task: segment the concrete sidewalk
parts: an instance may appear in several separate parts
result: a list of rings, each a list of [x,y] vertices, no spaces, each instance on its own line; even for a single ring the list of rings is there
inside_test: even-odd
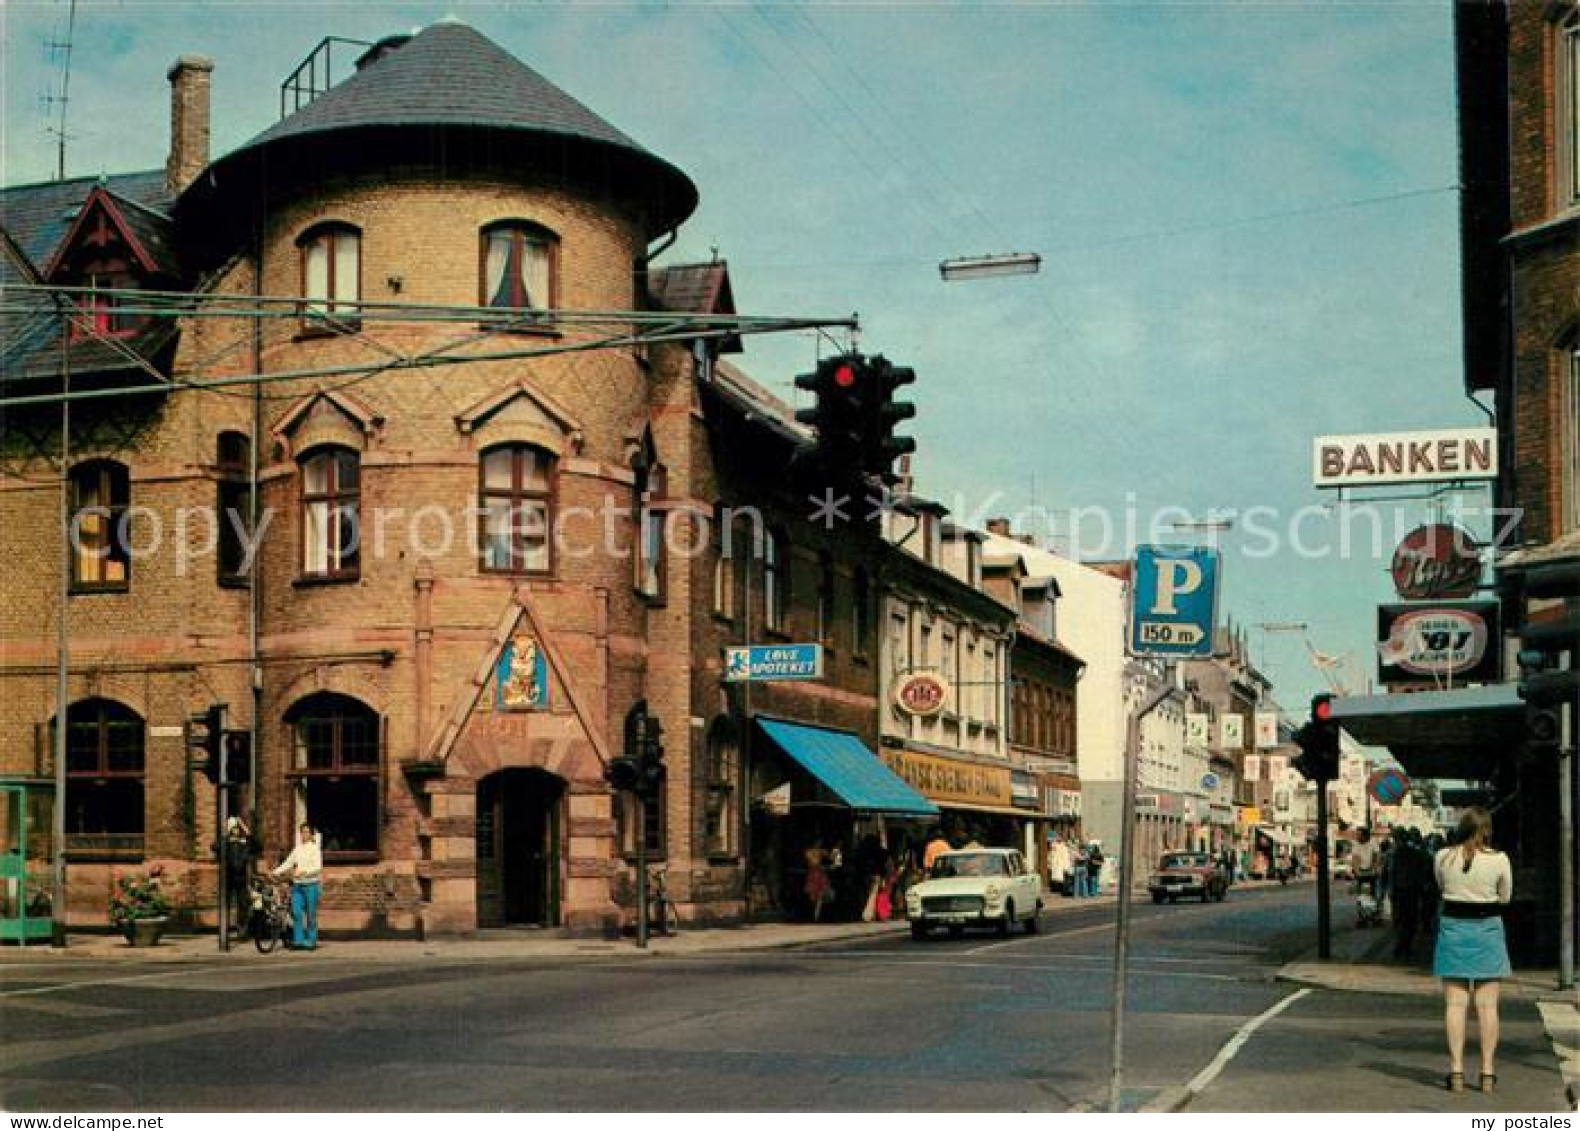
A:
[[[1443,993],[1440,981],[1430,973],[1430,965],[1392,959],[1393,932],[1390,925],[1368,928],[1357,928],[1338,917],[1332,936],[1331,959],[1318,960],[1315,949],[1281,968],[1278,978],[1283,981],[1316,989],[1381,996],[1440,999]],[[1570,1103],[1580,1107],[1580,997],[1575,990],[1559,990],[1556,971],[1522,969],[1504,983],[1502,993],[1506,1001],[1530,1004],[1540,1016]],[[1433,1047],[1432,1054],[1441,1060],[1440,1049]],[[1474,1048],[1474,1025],[1469,1046]]]
[[[480,931],[478,938],[431,940],[323,940],[312,954],[289,953],[306,961],[345,960],[380,962],[420,961],[434,958],[463,960],[553,959],[557,958],[683,956],[793,948],[837,942],[858,942],[907,933],[908,922],[898,920],[884,923],[842,922],[755,923],[738,927],[683,929],[675,938],[653,937],[646,952],[636,948],[634,938],[609,939],[567,938],[545,929],[509,928]],[[134,948],[118,935],[76,933],[65,948],[9,946],[0,951],[0,965],[22,962],[59,962],[63,960],[114,960],[145,963],[221,958],[213,931],[204,933],[167,935],[156,948]],[[1045,923],[1082,908],[1111,906],[1116,900],[1112,894],[1081,900],[1046,894],[1043,918]],[[233,940],[228,959],[278,959],[284,948],[270,956],[259,955],[251,942]]]

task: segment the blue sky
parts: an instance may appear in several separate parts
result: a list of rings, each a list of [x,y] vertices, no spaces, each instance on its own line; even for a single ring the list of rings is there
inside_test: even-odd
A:
[[[370,39],[453,15],[468,22],[694,178],[703,203],[663,262],[727,256],[743,313],[862,316],[862,346],[917,369],[918,487],[963,513],[1094,507],[1205,510],[1273,506],[1283,514],[1323,501],[1308,485],[1312,435],[1482,423],[1461,392],[1450,5],[1396,0],[1387,3],[1084,3],[1027,5],[636,5],[79,3],[70,101],[68,175],[161,166],[169,128],[165,68],[181,52],[215,57],[214,150],[222,153],[273,123],[280,81],[324,34]],[[1324,652],[1353,652],[1370,673],[1376,603],[1392,599],[1384,559],[1245,558],[1243,532],[1229,533],[1223,608],[1242,623],[1303,620]],[[3,6],[5,184],[51,177],[55,156],[41,99],[59,80],[48,42],[64,28],[65,0]],[[1252,643],[1294,711],[1318,684],[1298,638],[1252,633]],[[783,397],[814,358],[814,340],[751,339],[744,365]],[[1005,251],[1041,252],[1041,275],[968,284],[940,282],[940,259]]]

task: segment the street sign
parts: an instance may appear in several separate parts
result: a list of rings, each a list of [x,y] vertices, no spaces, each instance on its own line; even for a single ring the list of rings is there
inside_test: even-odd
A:
[[[1409,779],[1401,770],[1391,767],[1386,767],[1373,772],[1369,777],[1367,787],[1369,794],[1381,805],[1390,806],[1398,804],[1409,792],[1411,784]]]
[[[725,680],[729,682],[755,682],[822,679],[823,673],[823,649],[819,644],[790,644],[786,645],[752,645],[727,647],[725,658]]]
[[[1216,551],[1204,547],[1178,548],[1140,546],[1137,550],[1133,573],[1134,580],[1130,638],[1130,653],[1172,656],[1208,656],[1212,655],[1220,559]]]
[[[1216,774],[1211,772],[1207,772],[1203,776],[1199,785],[1204,791],[1211,792],[1218,788],[1220,780]]]

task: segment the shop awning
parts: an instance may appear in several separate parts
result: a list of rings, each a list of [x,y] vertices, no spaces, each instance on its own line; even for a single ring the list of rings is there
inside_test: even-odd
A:
[[[849,732],[768,719],[757,719],[758,727],[781,751],[818,780],[853,810],[896,816],[935,817],[939,815],[938,807],[918,793],[890,769],[858,738]]]
[[[1257,834],[1278,845],[1286,846],[1290,844],[1292,839],[1288,834],[1276,828],[1269,826],[1261,826],[1256,829]]]
[[[1513,684],[1498,684],[1467,688],[1339,698],[1332,702],[1331,717],[1356,740],[1364,744],[1387,748],[1413,777],[1477,779],[1485,777],[1492,761],[1513,749],[1518,740],[1523,705]]]

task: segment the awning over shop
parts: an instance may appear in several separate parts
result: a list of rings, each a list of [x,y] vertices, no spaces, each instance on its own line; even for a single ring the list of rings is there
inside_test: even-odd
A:
[[[1388,748],[1413,777],[1482,779],[1496,757],[1516,743],[1523,705],[1513,684],[1496,684],[1470,688],[1339,698],[1332,702],[1331,717],[1359,743]]]
[[[851,809],[894,816],[937,817],[939,808],[919,794],[889,768],[858,738],[849,732],[768,719],[757,719],[758,727],[781,751],[824,785]]]
[[[1286,833],[1276,828],[1269,826],[1260,826],[1255,830],[1258,835],[1278,845],[1287,846],[1292,842],[1292,838]]]

